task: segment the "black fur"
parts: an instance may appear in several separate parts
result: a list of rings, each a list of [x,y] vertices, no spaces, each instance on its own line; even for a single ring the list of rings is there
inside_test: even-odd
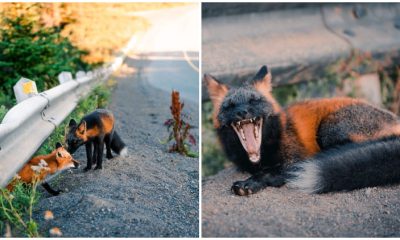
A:
[[[125,144],[117,133],[118,132],[114,131],[113,138],[111,142],[111,148],[115,153],[120,154],[121,152],[126,146]]]
[[[278,154],[279,150],[279,143],[281,127],[279,121],[279,116],[273,113],[272,104],[266,101],[266,100],[260,93],[249,87],[245,88],[231,89],[221,106],[220,112],[218,116],[221,126],[217,131],[219,137],[225,152],[230,160],[232,161],[242,170],[254,173],[265,167],[269,167],[276,164],[280,161]],[[260,165],[253,165],[248,158],[248,156],[241,144],[239,138],[230,125],[233,122],[254,117],[263,117],[263,128]]]
[[[352,190],[361,188],[392,184],[400,182],[400,137],[396,136],[392,136],[378,140],[359,143],[352,143],[330,149],[320,153],[305,162],[299,162],[290,167],[288,171],[288,180],[294,186],[311,193],[321,193],[346,190]],[[307,186],[299,186],[292,183],[302,176],[315,174],[306,170],[305,165],[310,164],[315,166],[318,171],[315,177],[316,182],[311,183]]]
[[[398,121],[397,116],[390,112],[372,106],[367,104],[358,104],[347,106],[331,114],[321,122],[319,128],[317,136],[317,141],[321,149],[327,149],[334,146],[343,145],[351,142],[349,134],[368,135],[381,129],[384,124],[394,124]]]
[[[58,196],[61,192],[62,194],[62,190],[55,190],[46,182],[44,182],[40,185],[42,185],[44,189],[52,195],[54,196]]]

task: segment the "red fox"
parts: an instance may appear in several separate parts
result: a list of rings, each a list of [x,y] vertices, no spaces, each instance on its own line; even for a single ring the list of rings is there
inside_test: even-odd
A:
[[[71,155],[66,151],[60,143],[56,143],[56,149],[47,155],[43,155],[37,156],[33,158],[27,163],[23,167],[19,172],[17,176],[20,180],[26,183],[30,183],[34,180],[34,176],[36,176],[38,181],[42,182],[42,186],[52,195],[58,195],[62,190],[53,190],[47,182],[48,181],[59,173],[65,170],[72,168],[77,168],[80,163],[73,159]],[[14,186],[14,182],[11,182],[7,187],[8,190],[12,191]]]
[[[118,154],[123,156],[127,155],[127,148],[115,130],[114,127],[115,120],[112,112],[104,109],[98,109],[93,112],[83,117],[79,124],[73,119],[70,119],[68,131],[66,138],[67,144],[67,149],[72,155],[81,145],[85,144],[87,157],[87,165],[84,169],[85,172],[92,168],[92,164],[95,163],[96,165],[95,169],[102,169],[102,163],[104,143],[106,147],[106,157],[109,159],[113,158],[111,151],[112,150]]]
[[[373,106],[362,100],[347,98],[315,99],[295,103],[282,109],[271,94],[271,75],[264,65],[253,78],[244,82],[242,86],[235,88],[221,83],[207,73],[204,77],[214,108],[213,122],[227,157],[243,170],[250,172],[252,176],[248,180],[233,182],[232,191],[238,195],[246,195],[254,193],[268,186],[278,187],[286,184],[310,193],[322,193],[334,191],[351,190],[366,187],[390,184],[400,182],[400,120],[394,113]]]

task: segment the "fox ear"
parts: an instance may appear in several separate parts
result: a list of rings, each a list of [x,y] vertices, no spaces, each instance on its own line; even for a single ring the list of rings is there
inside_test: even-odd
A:
[[[217,129],[219,126],[219,122],[217,118],[218,113],[222,102],[224,98],[227,94],[229,90],[228,86],[225,86],[227,85],[221,83],[212,76],[208,74],[204,74],[204,80],[206,84],[209,94],[211,100],[213,104],[213,119],[214,125]]]
[[[78,129],[78,130],[80,134],[84,134],[86,131],[86,121],[83,121],[79,124]]]
[[[61,146],[63,145],[59,142],[57,142],[56,145],[56,149],[63,147]]]
[[[226,85],[221,83],[212,76],[207,74],[205,74],[204,77],[205,82],[209,93],[209,95],[214,107],[215,108],[219,107],[229,90],[227,86]]]
[[[268,70],[267,66],[263,65],[261,68],[254,77],[252,81],[255,88],[257,90],[263,94],[264,95],[265,95],[270,92],[271,92],[272,88],[271,83],[271,78],[272,78],[271,74]]]
[[[69,123],[69,127],[72,127],[77,125],[76,121],[73,119],[71,119]]]

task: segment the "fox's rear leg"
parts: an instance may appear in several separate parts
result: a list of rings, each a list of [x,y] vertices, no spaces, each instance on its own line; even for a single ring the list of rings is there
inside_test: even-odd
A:
[[[111,134],[106,135],[105,139],[104,139],[106,147],[106,158],[109,159],[113,158],[113,156],[111,150],[111,144],[113,136],[113,133],[109,133]]]
[[[51,187],[47,182],[43,182],[41,185],[43,186],[45,190],[54,196],[60,195],[59,194],[63,191],[59,190],[55,190],[52,188]]]
[[[232,186],[231,191],[237,195],[243,196],[253,194],[259,191],[268,186],[279,187],[285,184],[285,177],[282,173],[282,171],[279,167],[279,169],[270,169],[258,172],[246,180],[234,182]]]

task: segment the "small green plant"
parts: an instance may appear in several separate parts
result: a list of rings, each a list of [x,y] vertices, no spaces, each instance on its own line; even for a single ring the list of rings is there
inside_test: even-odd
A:
[[[189,130],[193,127],[187,122],[181,118],[189,118],[189,116],[182,114],[183,106],[184,108],[184,103],[180,102],[180,97],[178,91],[172,91],[171,98],[171,102],[170,111],[171,109],[172,118],[167,120],[164,124],[167,128],[170,133],[168,138],[165,143],[169,143],[170,141],[175,140],[174,141],[168,152],[177,152],[183,155],[191,157],[198,157],[198,154],[190,150],[190,145],[196,145],[196,140]]]
[[[1,222],[0,229],[2,233],[6,228],[6,223],[17,230],[20,233],[29,237],[39,237],[38,229],[38,225],[32,216],[33,208],[38,201],[40,196],[38,190],[37,192],[37,187],[39,183],[39,178],[38,180],[39,173],[35,175],[31,184],[26,184],[16,178],[12,181],[13,187],[13,191],[11,192],[7,189],[0,189],[0,218]]]
[[[1,105],[0,108],[0,123],[2,121],[6,114],[8,110],[4,105]]]

